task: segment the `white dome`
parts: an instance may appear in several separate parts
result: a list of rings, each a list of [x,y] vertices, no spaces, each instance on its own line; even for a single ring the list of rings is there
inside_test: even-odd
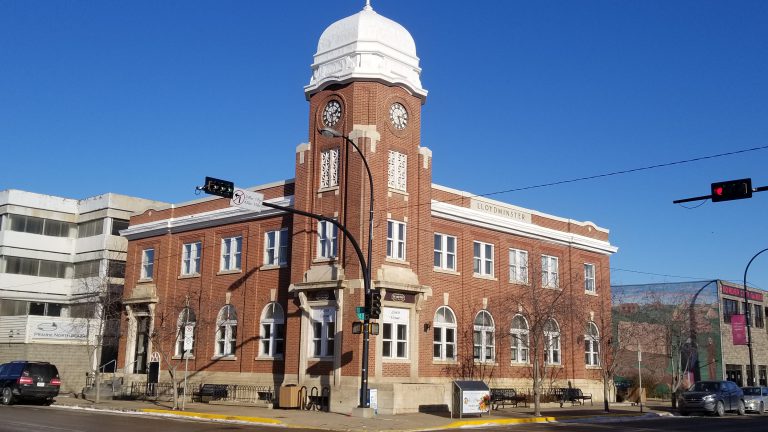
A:
[[[321,90],[329,85],[354,81],[374,81],[390,84],[400,85],[421,98],[423,102],[428,92],[421,87],[419,61],[416,52],[415,42],[409,32],[401,25],[376,13],[368,4],[361,12],[338,21],[329,26],[321,35],[312,67],[313,73],[309,84],[305,88],[306,97]]]

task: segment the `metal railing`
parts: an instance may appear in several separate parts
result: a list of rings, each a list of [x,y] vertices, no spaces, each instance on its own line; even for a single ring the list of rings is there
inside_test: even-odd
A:
[[[188,383],[187,397],[195,401],[207,402],[214,401],[222,401],[236,403],[272,403],[274,399],[274,389],[270,386],[242,385],[223,385],[225,391],[217,391],[214,397],[203,397],[200,392],[202,385],[201,383]],[[168,382],[153,383],[141,382],[132,382],[130,386],[125,389],[123,396],[132,399],[169,400],[173,399],[174,390],[172,383]],[[182,381],[177,385],[176,392],[179,397],[184,394]]]

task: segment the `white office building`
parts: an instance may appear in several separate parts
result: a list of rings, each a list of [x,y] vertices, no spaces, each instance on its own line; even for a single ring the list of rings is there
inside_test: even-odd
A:
[[[127,240],[119,236],[119,231],[128,227],[128,219],[133,214],[168,205],[160,202],[110,193],[80,200],[10,189],[0,191],[0,362],[23,359],[49,361],[57,365],[61,376],[63,391],[80,391],[86,385],[86,373],[98,366],[108,370],[114,369],[119,331],[119,300],[122,292],[127,245]],[[109,309],[116,311],[114,317]]]

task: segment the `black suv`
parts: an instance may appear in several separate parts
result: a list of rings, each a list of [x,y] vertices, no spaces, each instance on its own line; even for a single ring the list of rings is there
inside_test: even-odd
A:
[[[46,362],[22,361],[15,361],[0,365],[0,402],[4,405],[11,405],[17,400],[34,400],[49,406],[59,393],[61,383],[56,366]]]
[[[681,415],[687,415],[692,412],[705,412],[712,413],[718,416],[723,416],[726,411],[734,411],[743,416],[745,412],[745,405],[743,391],[734,383],[730,381],[701,381],[696,383],[687,391],[682,394],[679,399],[679,410]]]

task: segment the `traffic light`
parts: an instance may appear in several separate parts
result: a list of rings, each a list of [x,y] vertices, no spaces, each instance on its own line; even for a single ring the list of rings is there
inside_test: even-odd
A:
[[[232,199],[234,190],[234,183],[230,181],[224,180],[219,179],[211,177],[205,177],[205,183],[202,189],[205,193]]]
[[[381,295],[380,291],[376,290],[370,290],[370,296],[369,305],[370,303],[369,312],[369,319],[379,319],[381,312]]]
[[[750,177],[745,179],[733,180],[711,183],[711,198],[712,202],[717,202],[741,199],[751,198],[753,191]]]

